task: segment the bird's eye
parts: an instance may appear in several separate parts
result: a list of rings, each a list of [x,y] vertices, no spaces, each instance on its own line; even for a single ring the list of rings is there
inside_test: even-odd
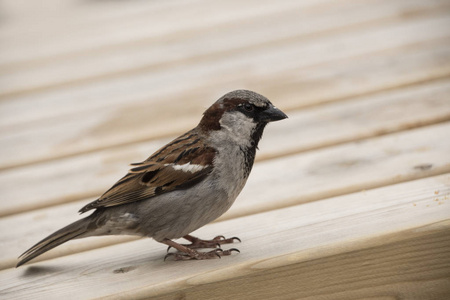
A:
[[[250,112],[253,111],[254,107],[254,106],[249,103],[245,103],[244,105],[243,103],[243,107],[246,111]]]

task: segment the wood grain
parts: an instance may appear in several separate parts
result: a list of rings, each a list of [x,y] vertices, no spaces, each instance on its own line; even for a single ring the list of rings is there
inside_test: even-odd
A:
[[[397,42],[406,44],[410,38],[421,39],[431,39],[444,34],[445,29],[441,26],[439,31],[426,26],[414,32],[404,29],[396,29],[392,22],[399,22],[401,28],[411,21],[416,22],[431,13],[433,20],[437,18],[433,14],[448,9],[445,1],[424,4],[417,1],[400,1],[392,3],[383,1],[368,1],[373,6],[344,1],[336,4],[331,3],[323,7],[321,18],[316,15],[311,16],[308,10],[294,9],[277,14],[274,12],[264,23],[268,30],[260,31],[259,26],[265,16],[261,16],[259,20],[241,20],[223,27],[219,36],[216,30],[205,30],[209,27],[203,27],[199,31],[187,34],[182,32],[175,35],[164,36],[164,43],[155,45],[155,40],[147,38],[136,47],[135,43],[129,48],[124,47],[122,42],[119,47],[104,47],[103,51],[92,51],[80,56],[75,54],[62,60],[50,59],[45,64],[29,65],[26,69],[9,67],[6,76],[0,76],[5,85],[0,94],[13,95],[31,91],[108,79],[143,73],[152,73],[170,68],[178,70],[180,65],[187,65],[192,75],[205,60],[212,64],[222,65],[219,58],[224,54],[230,65],[234,64],[231,56],[240,57],[240,53],[252,51],[257,56],[246,60],[250,62],[275,45],[280,49],[276,53],[287,55],[286,51],[299,51],[298,55],[313,45],[316,54],[310,53],[308,63],[315,63],[315,55],[321,60],[332,59],[341,43],[346,44],[345,52],[366,50],[361,46],[351,47],[352,39],[361,39],[356,31],[368,26],[370,31],[366,39],[373,39],[374,43],[367,44],[368,47],[374,48]],[[324,42],[319,40],[325,50],[330,47],[327,43],[334,46],[334,52],[322,56],[321,49],[317,49],[317,40],[314,36],[329,35]],[[390,32],[385,32],[376,27],[390,26]],[[389,35],[399,35],[401,39],[390,39]],[[405,19],[398,19],[398,14],[408,15]],[[377,41],[377,35],[384,35],[384,39]],[[130,63],[127,59],[130,55],[134,58]],[[403,30],[402,34],[398,34],[395,30]],[[421,10],[414,10],[414,6],[418,6]],[[177,72],[171,69],[172,76]],[[284,48],[287,41],[289,48]],[[271,57],[276,52],[270,51]],[[348,29],[342,34],[343,28]],[[155,27],[159,25],[154,21]],[[300,39],[302,44],[296,42]],[[247,30],[242,30],[244,25]]]
[[[246,295],[257,285],[271,295],[276,292],[286,296],[291,295],[286,289],[295,285],[304,286],[298,280],[310,277],[304,283],[313,283],[304,294],[322,296],[316,287],[323,286],[325,295],[336,295],[342,298],[347,286],[354,295],[377,295],[384,290],[419,297],[423,295],[441,295],[448,292],[448,273],[450,267],[447,254],[450,246],[448,236],[450,212],[450,177],[448,174],[324,200],[217,223],[203,227],[195,233],[205,238],[221,233],[229,236],[239,234],[243,242],[237,246],[242,253],[218,260],[179,262],[162,260],[166,247],[145,239],[54,259],[19,269],[9,269],[0,272],[0,296],[21,299],[37,295],[51,299],[70,296],[75,287],[79,296],[86,298],[106,296],[117,298],[138,298],[152,297],[169,293],[199,296],[206,299],[211,291],[208,286],[217,287],[220,291],[238,285],[241,289],[235,289],[230,295]],[[228,294],[219,293],[218,298],[229,299]],[[417,280],[422,284],[411,284]]]
[[[263,19],[275,14],[293,10],[313,8],[332,3],[330,0],[284,1],[277,4],[267,0],[259,1],[251,0],[244,3],[237,1],[228,1],[224,3],[212,3],[204,0],[191,2],[179,1],[173,1],[169,3],[117,3],[111,4],[95,3],[80,3],[79,5],[63,4],[57,1],[45,0],[45,5],[30,7],[26,4],[21,7],[14,1],[4,1],[5,10],[9,17],[20,21],[4,26],[0,32],[3,44],[8,47],[2,48],[7,55],[2,57],[8,64],[12,64],[34,61],[40,61],[70,53],[87,52],[104,47],[112,48],[138,44],[143,41],[163,38],[164,36],[183,35],[198,31],[208,31],[208,29],[253,19]],[[23,20],[33,20],[34,28],[27,27]],[[61,22],[65,25],[61,27],[54,26],[55,22]],[[148,26],[150,18],[153,26]],[[259,9],[254,9],[257,3]],[[35,46],[34,51],[29,46]],[[47,9],[53,7],[58,9]]]
[[[209,1],[205,0],[141,1],[38,1],[3,0],[0,9],[0,263],[0,299],[256,299],[450,299],[450,138],[450,3],[446,0],[355,0]],[[80,217],[77,209],[100,195],[127,171],[129,162],[141,161],[162,145],[196,125],[203,111],[219,96],[240,87],[262,93],[289,115],[289,119],[268,125],[250,180],[232,208],[224,216],[193,233],[205,239],[221,234],[240,237],[243,242],[223,248],[239,247],[241,253],[215,260],[177,262],[163,259],[167,247],[149,239],[123,236],[89,238],[68,242],[18,269],[13,268],[20,253],[45,236]]]
[[[420,87],[408,88],[370,97],[356,99],[349,102],[309,109],[292,114],[289,120],[283,123],[270,124],[260,147],[262,157],[273,157],[350,141],[354,141],[392,131],[396,131],[430,123],[438,122],[450,119],[450,106],[445,96],[449,93],[450,83],[446,80]],[[127,164],[143,160],[170,139],[165,139],[92,153],[61,160],[53,160],[47,163],[12,169],[0,173],[0,186],[3,196],[11,201],[1,203],[1,215],[5,215],[61,203],[73,201],[84,198],[97,196],[107,189],[127,171]],[[36,192],[32,194],[21,188],[24,182]],[[428,147],[419,140],[417,147]],[[329,124],[333,124],[334,128],[330,131]],[[437,140],[429,143],[441,144]],[[259,171],[254,171],[252,176]]]
[[[450,131],[450,122],[363,141],[351,143],[259,163],[255,167],[243,191],[230,210],[218,220],[231,219],[331,197],[434,175],[450,172],[450,142],[440,140],[443,134]],[[56,230],[79,218],[76,212],[85,204],[94,199],[88,199],[65,206],[58,206],[0,219],[0,231],[6,231],[16,224],[15,229],[0,238],[0,242],[5,249],[0,259],[0,266],[12,266],[17,256],[30,246]],[[74,246],[61,246],[57,251],[41,258],[54,257],[110,244],[114,242],[114,238],[103,241],[97,241],[92,244],[87,240],[78,241]],[[30,222],[37,225],[29,228]],[[20,244],[17,240],[17,236],[21,236]],[[5,205],[3,212],[9,208]],[[44,187],[41,193],[46,192]]]
[[[22,109],[31,103],[18,100],[0,103],[0,122],[6,122],[6,127],[0,126],[0,142],[3,146],[0,150],[0,168],[7,168],[90,152],[133,143],[179,134],[195,126],[201,114],[212,101],[226,91],[220,89],[214,94],[215,89],[210,84],[211,92],[206,95],[195,88],[196,92],[189,92],[180,96],[147,95],[149,101],[137,103],[128,100],[123,105],[115,106],[112,99],[118,95],[105,96],[110,106],[106,108],[76,112],[78,108],[82,109],[85,105],[79,98],[90,99],[91,95],[78,95],[74,103],[64,103],[64,95],[57,93],[53,95],[46,94],[40,99],[32,98],[33,103],[37,106],[36,110]],[[295,69],[274,74],[261,81],[261,77],[255,77],[254,83],[248,82],[248,88],[260,91],[289,114],[301,107],[330,102],[420,83],[427,80],[450,76],[450,39],[415,47],[395,50],[358,58],[299,70]],[[23,116],[28,120],[20,127],[11,126]],[[180,105],[181,101],[188,101],[189,105]],[[281,82],[281,86],[275,86],[272,82]],[[73,92],[69,92],[70,98],[75,96]],[[71,108],[69,116],[65,110]],[[34,126],[23,126],[27,124],[34,124]],[[54,113],[60,115],[55,118]],[[41,105],[45,111],[40,110]]]
[[[209,297],[219,299],[294,299],[396,299],[400,298],[409,299],[445,299],[450,297],[450,258],[448,254],[450,248],[449,227],[442,224],[436,224],[445,227],[423,234],[415,234],[408,231],[400,233],[406,236],[403,241],[391,240],[384,244],[374,246],[369,242],[360,249],[341,254],[327,256],[314,260],[294,262],[286,266],[270,268],[254,271],[251,275],[243,276],[236,275],[226,280],[220,280],[203,285],[187,284],[186,289],[172,292],[153,299],[208,299]],[[125,293],[118,297],[129,296],[134,297],[133,293]],[[140,294],[136,299],[144,299],[148,296]]]

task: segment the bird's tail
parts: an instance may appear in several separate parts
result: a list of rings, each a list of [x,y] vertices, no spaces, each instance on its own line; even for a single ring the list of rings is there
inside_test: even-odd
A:
[[[78,238],[84,235],[89,232],[89,225],[91,222],[90,216],[87,217],[72,223],[65,227],[55,232],[42,240],[36,244],[19,256],[20,261],[17,263],[16,267],[18,267],[38,256],[72,239]]]

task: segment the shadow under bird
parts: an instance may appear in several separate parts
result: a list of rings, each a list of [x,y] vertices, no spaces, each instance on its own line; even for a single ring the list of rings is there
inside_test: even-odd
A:
[[[277,108],[264,96],[248,90],[237,90],[226,94],[205,111],[199,124],[193,129],[182,135],[160,149],[143,162],[133,164],[130,171],[99,198],[80,209],[80,214],[95,209],[92,214],[57,231],[35,245],[21,255],[17,267],[53,248],[70,240],[93,236],[114,235],[133,235],[149,237],[176,249],[176,253],[168,253],[165,258],[172,257],[176,260],[197,259],[208,259],[230,254],[238,249],[221,250],[220,245],[240,241],[237,237],[228,238],[218,236],[211,240],[203,240],[189,234],[219,217],[229,209],[244,186],[252,168],[258,144],[262,136],[265,126],[270,122],[287,118],[286,114]],[[172,240],[180,238],[186,239],[191,244],[180,244]],[[215,250],[204,252],[196,251],[200,248],[211,248]]]

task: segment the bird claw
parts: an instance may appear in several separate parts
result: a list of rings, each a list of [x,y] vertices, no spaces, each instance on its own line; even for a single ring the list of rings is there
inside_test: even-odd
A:
[[[234,243],[234,240],[238,240],[236,241],[241,242],[241,239],[237,237],[233,237],[229,239],[233,240]]]
[[[169,257],[173,257],[175,261],[182,260],[203,260],[208,259],[219,258],[219,259],[223,256],[227,256],[232,254],[233,251],[240,253],[239,249],[233,248],[226,250],[224,250],[220,248],[218,248],[208,252],[198,252],[194,250],[193,249],[191,253],[168,253],[164,258],[164,262]]]
[[[235,240],[239,242],[241,242],[241,239],[237,237],[226,238],[222,235],[218,235],[220,236],[217,236],[212,240],[217,241],[221,244],[235,243],[234,242]]]
[[[183,247],[184,246],[191,249],[208,248],[219,248],[224,244],[228,244],[233,243],[236,241],[241,242],[241,241],[238,237],[226,238],[222,235],[220,235],[215,237],[211,240],[203,240],[195,237],[189,236],[189,240],[191,241],[191,244],[183,244]]]
[[[234,252],[240,253],[239,249],[233,248],[226,250],[221,249],[222,244],[234,243],[235,241],[242,242],[238,237],[226,238],[222,235],[217,236],[211,240],[203,240],[196,237],[189,235],[187,235],[182,237],[192,243],[190,244],[179,244],[167,239],[162,242],[168,245],[167,252],[164,258],[165,262],[167,258],[172,257],[176,260],[200,260],[216,258],[221,258],[221,256],[226,256],[230,255]],[[214,250],[206,252],[201,252],[194,250],[199,248],[214,248]],[[171,248],[174,248],[178,251],[170,253],[169,252]]]
[[[231,255],[233,251],[238,252],[236,253],[240,253],[240,250],[239,250],[235,248],[233,248],[226,250],[222,250],[221,253],[222,257],[223,256]]]

